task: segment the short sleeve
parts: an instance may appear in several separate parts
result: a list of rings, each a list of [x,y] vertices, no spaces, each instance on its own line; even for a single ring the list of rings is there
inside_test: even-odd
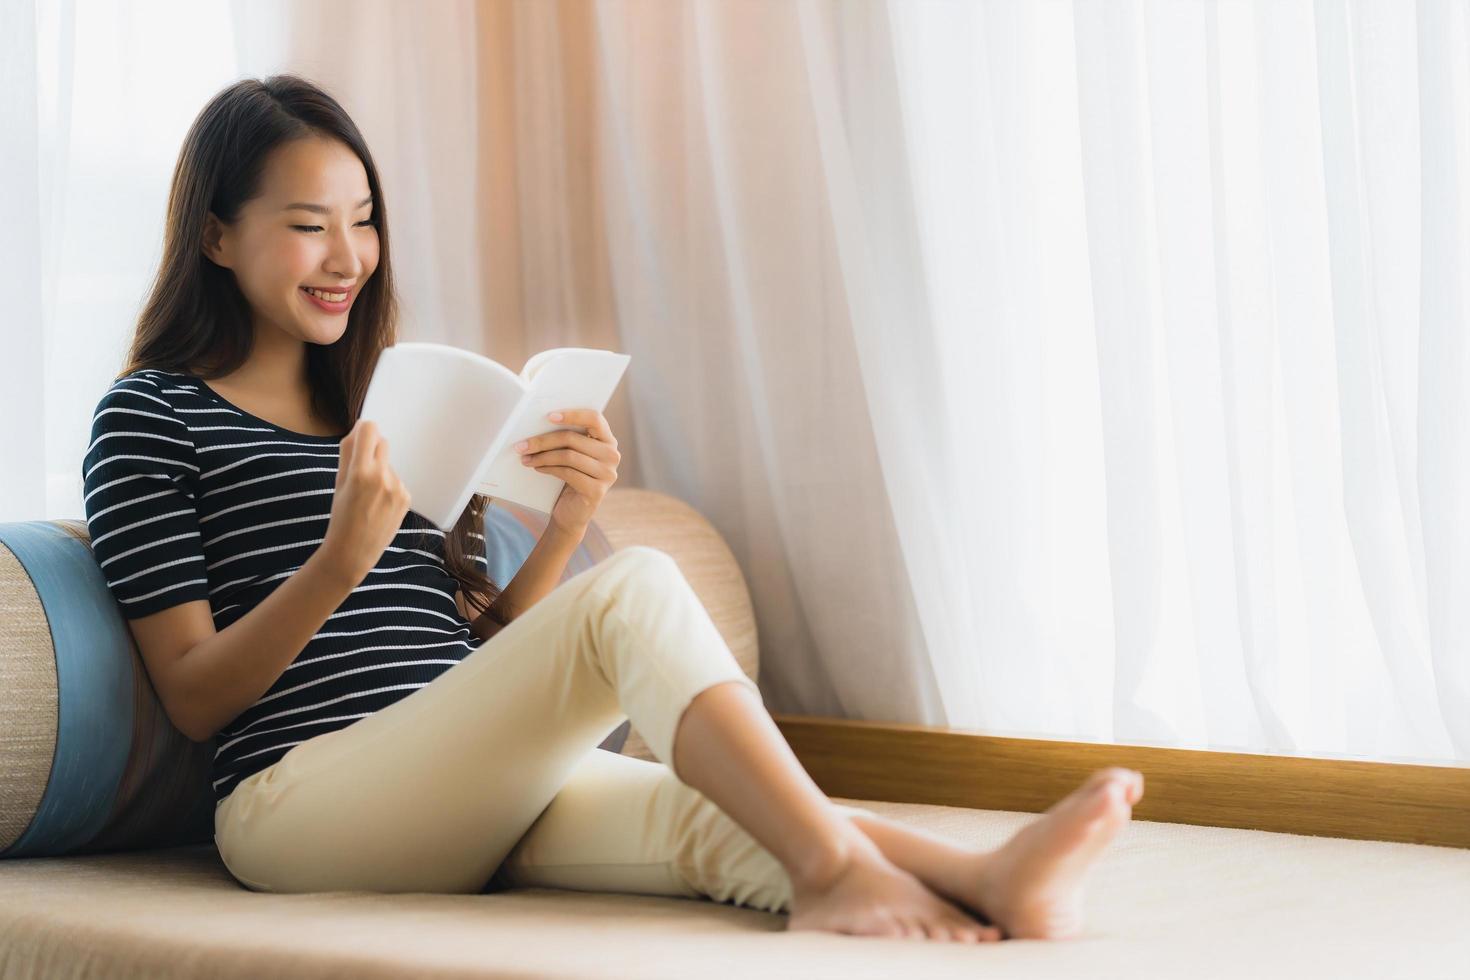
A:
[[[154,380],[135,373],[115,382],[94,409],[91,439],[82,463],[84,506],[93,552],[126,619],[136,619],[188,601],[209,598],[207,574],[194,498],[199,470],[190,433]]]

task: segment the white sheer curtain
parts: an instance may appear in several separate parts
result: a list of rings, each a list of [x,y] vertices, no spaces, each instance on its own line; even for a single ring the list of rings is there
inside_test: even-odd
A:
[[[130,5],[72,0],[0,0],[0,64],[5,72],[3,144],[0,159],[6,178],[0,238],[0,273],[7,302],[0,319],[0,418],[5,419],[0,435],[0,521],[81,517],[80,454],[84,450],[96,399],[117,371],[161,250],[162,222],[171,171],[185,129],[209,95],[233,79],[236,61],[227,4]]]
[[[1418,761],[1470,759],[1470,493],[1466,271],[1470,266],[1470,114],[1465,7],[1451,3],[802,3],[792,4],[599,5],[607,85],[609,246],[625,346],[659,373],[662,387],[634,393],[648,481],[694,500],[739,546],[761,615],[764,685],[781,707],[1024,735]]]
[[[1470,542],[1470,430],[1464,392],[1470,373],[1465,286],[1470,270],[1466,7],[1461,4],[1271,3],[892,4],[890,22],[932,330],[951,431],[908,449],[953,458],[945,488],[955,533],[940,537],[918,522],[899,522],[915,588],[947,592],[977,650],[930,654],[981,683],[982,728],[1082,733],[1111,740],[1391,758],[1470,759],[1470,629],[1463,610]],[[832,168],[851,160],[866,242],[883,238],[885,173],[867,168],[871,145],[861,127],[822,146]],[[893,412],[903,397],[879,359],[863,362],[872,404]],[[872,103],[852,99],[817,120],[869,114]],[[896,446],[889,482],[909,480],[908,453]],[[848,281],[885,275],[843,258]]]
[[[603,2],[118,4],[0,0],[4,197],[0,521],[79,515],[78,461],[95,397],[115,370],[157,258],[168,179],[184,130],[207,98],[237,77],[294,69],[327,85],[364,128],[390,195],[407,336],[475,347],[510,362],[555,343],[616,347],[634,355],[614,424],[625,446],[624,480],[678,495],[709,518],[733,548],[753,593],[762,643],[762,687],[772,710],[941,725],[1001,734],[1419,761],[1470,760],[1470,312],[1470,26],[1461,3],[1240,2]]]

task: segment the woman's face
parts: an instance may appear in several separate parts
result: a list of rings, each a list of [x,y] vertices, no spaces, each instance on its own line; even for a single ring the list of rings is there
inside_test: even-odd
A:
[[[379,240],[366,172],[359,158],[340,141],[317,137],[294,140],[276,148],[266,160],[261,194],[244,205],[234,225],[224,225],[211,213],[206,232],[205,254],[218,265],[232,269],[240,289],[254,310],[256,331],[273,328],[305,342],[326,345],[339,340],[347,326],[349,310],[378,263]],[[320,303],[305,291],[308,286],[347,294],[345,301]]]

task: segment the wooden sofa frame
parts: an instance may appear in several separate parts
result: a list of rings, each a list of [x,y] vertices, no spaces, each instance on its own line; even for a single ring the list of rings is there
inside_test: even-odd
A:
[[[1040,813],[1071,791],[1094,769],[1115,765],[1136,769],[1145,775],[1146,794],[1132,812],[1136,819],[1367,840],[1378,840],[1470,848],[1470,766],[1406,764],[991,736],[948,728],[779,714],[773,717],[805,768],[828,796]]]

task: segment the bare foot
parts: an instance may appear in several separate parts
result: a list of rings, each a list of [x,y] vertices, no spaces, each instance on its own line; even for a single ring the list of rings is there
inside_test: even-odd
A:
[[[1131,808],[1143,795],[1143,774],[1126,768],[1112,767],[1095,771],[1081,787],[1048,809],[1043,818],[1028,824],[998,850],[976,855],[973,891],[962,899],[1002,928],[1006,938],[1066,939],[1082,931],[1082,889],[1093,861],[1131,818]]]
[[[977,921],[961,909],[933,892],[919,878],[891,863],[865,835],[857,834],[846,863],[820,883],[794,881],[788,930],[818,930],[848,934],[966,942],[998,941],[1001,937],[1000,928]]]

